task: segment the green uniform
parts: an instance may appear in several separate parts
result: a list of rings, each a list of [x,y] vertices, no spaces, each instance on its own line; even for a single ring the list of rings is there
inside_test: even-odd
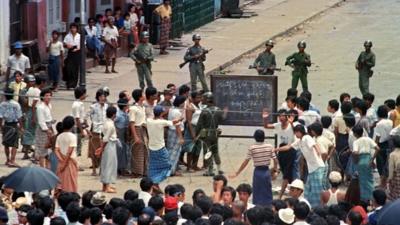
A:
[[[375,54],[371,51],[368,52],[364,51],[362,52],[361,52],[357,60],[356,65],[357,70],[358,68],[359,76],[359,88],[361,92],[363,95],[367,93],[369,93],[369,78],[373,75],[373,71],[370,69],[375,66]]]
[[[308,69],[307,67],[311,66],[311,62],[310,55],[304,52],[296,52],[289,56],[286,60],[285,65],[290,65],[294,67],[294,69],[292,72],[292,88],[297,88],[299,79],[301,80],[303,91],[308,91],[308,84],[307,79]]]
[[[135,63],[137,70],[140,88],[143,89],[146,87],[144,81],[145,79],[148,87],[152,87],[153,86],[152,79],[151,63],[154,59],[153,51],[153,47],[151,43],[144,44],[146,43],[141,43],[131,52],[130,56],[135,62]]]
[[[219,133],[218,126],[221,122],[223,118],[223,113],[218,107],[214,106],[209,106],[202,110],[196,128],[196,134],[198,134],[201,142],[207,151],[211,151],[212,155],[209,159],[205,161],[205,165],[208,169],[208,173],[211,174],[213,171],[213,161],[219,167],[221,160],[219,155],[218,146],[218,137]],[[206,153],[206,151],[203,152]]]
[[[208,92],[209,90],[208,86],[207,85],[204,72],[205,68],[203,63],[206,59],[206,57],[204,53],[206,51],[203,47],[194,45],[188,49],[184,57],[185,62],[186,61],[190,61],[189,67],[190,73],[191,85],[192,91],[198,90],[197,89],[197,79],[199,79],[201,83],[204,92]],[[195,57],[197,55],[201,55],[202,53],[203,55],[199,58]]]
[[[261,75],[272,75],[274,74],[274,70],[276,66],[276,63],[275,56],[272,52],[268,52],[264,51],[265,52],[260,53],[253,64],[254,67],[259,67],[261,70],[258,71],[258,74]]]

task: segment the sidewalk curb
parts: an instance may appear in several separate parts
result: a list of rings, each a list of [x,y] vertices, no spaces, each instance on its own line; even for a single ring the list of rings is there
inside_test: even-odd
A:
[[[211,75],[215,75],[220,74],[221,71],[230,66],[240,61],[243,57],[244,56],[250,54],[265,45],[266,41],[265,41],[261,43],[252,48],[251,49],[244,52],[232,59],[222,64],[221,65],[206,72],[206,76],[208,77]],[[332,9],[340,6],[345,3],[347,2],[343,0],[339,0],[338,2],[321,11],[320,11],[306,19],[295,25],[269,38],[269,39],[273,40],[279,37],[280,37],[284,36],[293,31],[297,28],[303,25],[309,21],[314,19],[318,17],[324,13]]]

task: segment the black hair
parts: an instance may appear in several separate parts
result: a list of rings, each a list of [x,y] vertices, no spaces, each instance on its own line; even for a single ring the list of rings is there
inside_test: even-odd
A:
[[[117,225],[126,225],[129,219],[129,211],[125,208],[121,207],[117,207],[113,212],[112,217],[113,224],[114,223]]]
[[[307,133],[305,127],[302,125],[296,125],[293,129],[294,132],[299,132],[303,134],[304,135],[308,134]]]
[[[359,138],[359,137],[363,137],[362,136],[364,132],[364,131],[363,127],[359,125],[355,125],[352,129],[353,132],[355,136]]]
[[[277,115],[285,115],[286,117],[287,113],[287,110],[283,109],[279,109],[277,113],[279,114]]]
[[[178,192],[181,194],[185,193],[186,191],[184,186],[180,184],[176,184],[174,185]]]
[[[340,96],[339,101],[340,99],[341,104],[343,104],[345,98],[350,98],[351,97],[350,94],[346,93],[342,93]]]
[[[69,221],[69,222],[74,223],[74,222],[78,222],[80,215],[80,208],[79,203],[75,202],[72,202],[67,206],[66,211],[67,217]]]
[[[82,198],[81,200],[82,206],[87,208],[91,208],[94,206],[91,203],[91,201],[92,197],[97,193],[94,191],[91,190],[87,191],[82,194]]]
[[[39,75],[35,75],[35,83],[36,85],[40,85],[45,82],[46,82],[46,80],[43,76]]]
[[[154,184],[151,178],[145,177],[141,179],[140,183],[140,187],[142,191],[149,192]]]
[[[168,89],[174,86],[176,86],[176,85],[172,83],[168,83],[170,84],[167,84],[166,88],[168,88]]]
[[[185,203],[181,206],[180,211],[180,213],[182,218],[188,220],[190,220],[190,217],[193,210],[193,206],[191,204]]]
[[[355,116],[351,113],[347,113],[349,114],[345,114],[344,113],[343,118],[347,127],[352,128],[356,123]]]
[[[139,217],[145,207],[145,204],[143,200],[141,199],[136,199],[132,201],[128,201],[127,206],[129,210],[133,217]]]
[[[87,91],[85,87],[79,86],[80,87],[76,87],[74,90],[74,95],[75,99],[79,99],[84,95],[85,95]]]
[[[327,206],[320,205],[313,208],[313,213],[318,215],[319,216],[323,218],[327,218],[326,217],[329,213],[329,207]]]
[[[250,195],[251,195],[253,190],[252,189],[251,185],[247,183],[243,183],[239,185],[236,189],[236,190],[238,193],[241,192],[245,192],[249,194]]]
[[[190,87],[189,86],[184,84],[185,85],[182,85],[180,86],[178,91],[178,95],[182,95],[190,91]]]
[[[287,96],[292,96],[297,97],[298,93],[298,90],[295,88],[289,88],[287,91]]]
[[[65,220],[61,217],[55,217],[50,220],[50,225],[66,225],[66,224]]]
[[[148,203],[148,206],[154,209],[155,212],[156,210],[156,212],[162,209],[163,209],[164,205],[164,201],[162,197],[158,195],[151,197]]]
[[[308,102],[311,102],[312,98],[312,96],[311,92],[307,91],[303,91],[300,95],[300,97],[302,97],[308,100]]]
[[[205,190],[199,189],[197,189],[193,192],[192,197],[193,205],[197,205],[197,202],[199,198],[206,195],[204,191]],[[165,188],[166,189],[169,185]]]
[[[360,110],[361,117],[362,116],[366,115],[368,108],[366,102],[363,100],[358,101],[355,105],[355,109],[356,108]]]
[[[112,219],[113,210],[114,210],[112,206],[109,204],[107,204],[104,206],[103,213],[106,219]]]
[[[27,213],[27,220],[30,225],[42,225],[44,222],[45,215],[41,209],[37,209],[35,208],[31,210]]]
[[[298,199],[294,198],[287,198],[284,200],[288,207],[293,208],[294,208],[294,207],[299,201]]]
[[[348,218],[352,225],[361,225],[362,221],[363,221],[362,217],[360,213],[354,211],[350,211],[347,217],[348,217]]]
[[[120,91],[118,97],[120,99],[124,99],[128,97],[127,93],[124,89],[123,91]]]
[[[106,10],[105,8],[105,14],[107,14],[107,12],[112,12],[112,9],[111,8],[107,8]]]
[[[202,210],[197,206],[193,206],[192,209],[191,213],[190,214],[190,219],[191,221],[195,221],[203,216]]]
[[[258,142],[264,142],[265,138],[265,134],[263,130],[259,129],[257,129],[254,133],[254,135],[253,136],[257,143]]]
[[[123,16],[124,20],[128,15],[130,18],[130,12],[129,14],[128,12],[124,14]]]
[[[179,218],[177,213],[176,211],[172,211],[167,213],[166,213],[163,218],[163,219],[166,223],[168,225],[176,225],[178,221]]]
[[[192,91],[190,95],[192,99],[196,98],[196,97],[201,95],[201,92],[200,92],[196,90],[197,91]]]
[[[328,102],[329,107],[330,107],[336,111],[339,109],[339,102],[335,99],[333,99]]]
[[[396,135],[392,137],[392,142],[394,147],[396,148],[400,148],[400,136],[398,135]]]
[[[272,200],[271,205],[276,209],[274,210],[278,212],[280,209],[284,209],[287,208],[287,204],[285,203],[286,202],[280,199],[274,199],[276,200]]]
[[[223,175],[216,175],[213,177],[213,181],[223,181],[223,186],[226,186],[228,182],[226,177]]]
[[[107,118],[111,118],[116,114],[117,110],[114,106],[109,106],[106,111],[106,114]]]
[[[300,202],[294,206],[294,213],[296,217],[297,218],[301,220],[305,220],[309,214],[310,213],[310,209],[308,205],[307,204],[303,202]]]
[[[340,221],[339,218],[333,215],[327,215],[326,218],[327,225],[340,225]]]
[[[299,114],[297,110],[293,109],[289,110],[288,113],[289,115],[293,115],[294,117],[294,122],[297,121],[298,121],[298,116]]]
[[[344,202],[339,202],[339,204],[337,205],[333,205],[329,206],[329,214],[336,216],[339,220],[341,220],[345,221],[346,217],[346,211],[339,205],[343,203]]]
[[[341,106],[340,108],[343,115],[346,114],[350,113],[353,107],[353,106],[351,102],[342,102]]]
[[[138,199],[138,192],[135,191],[131,189],[130,189],[125,192],[123,197],[125,201],[129,200],[131,201],[135,201],[133,200]]]
[[[274,221],[274,213],[271,207],[266,206],[264,207],[263,208],[263,214],[264,214],[263,218],[263,222],[273,223]]]
[[[186,97],[181,95],[179,96],[178,96],[174,99],[173,104],[174,107],[178,107],[183,104],[186,100]]]
[[[25,204],[21,205],[18,209],[15,210],[18,212],[24,212],[26,213],[33,209],[34,208],[30,205]],[[40,209],[43,207],[37,207]]]
[[[43,101],[46,94],[52,94],[52,92],[50,88],[43,88],[45,89],[41,90],[40,95],[40,100],[42,100]]]
[[[126,209],[126,205],[127,205],[125,201],[124,200],[120,198],[114,197],[115,198],[111,198],[109,202],[109,203],[113,208],[114,209],[121,207],[125,207]]]
[[[145,91],[145,93],[146,99],[147,99],[152,96],[156,94],[157,94],[157,89],[154,87],[147,87]]]
[[[41,209],[45,215],[45,216],[49,216],[54,212],[55,206],[54,201],[48,196],[44,197],[41,197],[37,203],[37,208]]]
[[[322,124],[318,123],[319,122],[315,122],[309,126],[308,129],[314,131],[317,136],[321,136],[322,135],[323,129]]]
[[[297,101],[297,97],[293,96],[287,96],[285,100],[286,102],[289,101],[295,104],[297,104],[296,99]]]
[[[251,225],[260,225],[263,223],[264,215],[264,208],[260,206],[256,206],[252,208],[248,210],[247,210],[245,214],[246,218]]]
[[[7,101],[11,100],[12,98],[13,100],[14,94],[14,90],[8,87],[4,90],[4,94]]]
[[[386,119],[388,116],[388,111],[386,106],[384,105],[382,105],[378,107],[377,112],[377,116],[380,118]]]
[[[90,221],[91,210],[89,208],[83,207],[82,207],[80,211],[80,213],[79,220],[78,220],[80,224],[85,224],[86,220],[89,220]]]
[[[310,222],[310,225],[327,225],[327,223],[325,219],[321,217],[317,216]]]
[[[133,90],[131,95],[135,102],[138,102],[143,95],[143,91],[140,89],[137,89]]]
[[[152,221],[151,220],[150,216],[146,214],[142,214],[138,217],[137,224],[138,225],[150,225]]]
[[[229,186],[226,186],[222,188],[221,192],[221,196],[222,196],[224,192],[230,192],[232,197],[232,201],[234,201],[236,197],[236,191],[233,187]]]
[[[92,17],[89,17],[87,21],[88,21],[88,25],[91,21],[96,22],[96,19]]]
[[[400,106],[400,94],[399,94],[396,99],[396,106]]]
[[[75,119],[71,116],[68,116],[64,117],[64,118],[62,122],[62,126],[64,130],[69,130],[73,128],[75,124]]]
[[[202,210],[202,214],[205,215],[209,213],[213,205],[213,202],[211,198],[207,196],[200,196],[196,201],[196,206],[197,206]]]
[[[69,26],[69,28],[72,29],[72,27],[76,27],[74,28],[79,29],[79,27],[77,23],[75,22],[71,23]],[[76,21],[76,18],[75,19]]]
[[[233,211],[231,207],[229,206],[224,205],[222,206],[223,216],[222,214],[224,221],[228,219],[233,217]]]
[[[375,98],[375,95],[371,93],[365,93],[363,96],[363,100],[366,101],[373,103]]]
[[[58,197],[57,200],[58,204],[64,212],[65,210],[66,212],[66,209],[69,204],[70,203],[74,201],[75,200],[74,197],[71,192],[61,192]]]
[[[94,225],[99,223],[103,219],[102,217],[102,213],[101,209],[97,208],[99,207],[95,207],[91,209],[90,210],[90,224]]]
[[[223,216],[224,212],[223,214],[223,208],[222,208],[223,206],[221,204],[217,203],[213,203],[213,204],[210,210],[210,214],[217,214]]]
[[[309,102],[306,98],[302,97],[298,97],[296,101],[297,101],[297,105],[301,110],[305,111],[309,110],[310,103]]]
[[[322,116],[321,119],[321,123],[323,128],[327,129],[331,126],[332,122],[332,118],[329,116]]]
[[[230,218],[224,221],[224,225],[245,225],[245,223],[241,221],[237,220],[233,218]]]
[[[223,217],[221,215],[217,214],[213,214],[209,216],[209,219],[210,225],[221,225],[223,221]]]
[[[373,198],[378,205],[381,206],[385,205],[386,203],[387,196],[385,191],[380,189],[375,189],[377,190],[374,190],[372,194],[373,196]]]
[[[128,99],[124,98],[120,98],[117,102],[118,107],[121,111],[122,110],[128,105]]]
[[[195,225],[210,225],[210,221],[208,219],[200,218],[195,221]]]
[[[384,105],[386,105],[390,110],[394,110],[396,106],[396,103],[394,99],[388,99],[384,101]]]
[[[98,89],[96,92],[95,98],[97,102],[98,101],[100,100],[98,99],[102,96],[107,96],[105,91],[102,89]]]

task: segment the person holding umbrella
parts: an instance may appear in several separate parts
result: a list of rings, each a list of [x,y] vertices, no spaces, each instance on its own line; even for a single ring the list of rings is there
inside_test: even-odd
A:
[[[60,179],[60,183],[56,189],[71,192],[78,192],[78,187],[77,182],[78,174],[77,155],[75,150],[77,146],[77,137],[71,131],[75,124],[75,119],[71,116],[67,116],[62,120],[63,133],[59,134],[56,140],[55,151],[58,161],[57,175]]]

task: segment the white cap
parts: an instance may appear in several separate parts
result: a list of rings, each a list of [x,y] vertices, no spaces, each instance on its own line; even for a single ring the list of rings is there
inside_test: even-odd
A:
[[[302,180],[298,179],[297,179],[293,181],[292,182],[290,185],[290,187],[296,188],[300,189],[304,191],[304,184]]]
[[[342,181],[342,177],[340,173],[336,171],[332,171],[329,175],[329,180],[333,183],[340,183]]]
[[[284,208],[286,209],[281,209],[278,211],[278,215],[280,220],[287,224],[292,224],[294,222],[295,218],[294,212],[293,209],[289,208]]]

